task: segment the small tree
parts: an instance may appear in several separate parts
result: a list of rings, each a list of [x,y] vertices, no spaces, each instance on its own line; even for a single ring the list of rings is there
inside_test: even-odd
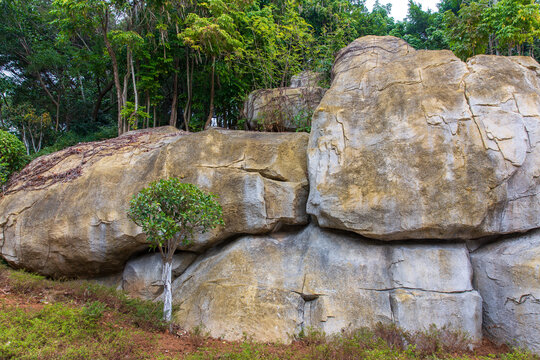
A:
[[[207,194],[194,185],[180,182],[178,178],[171,178],[167,180],[163,179],[152,183],[132,198],[128,215],[137,225],[141,226],[146,235],[152,249],[159,249],[163,263],[162,274],[162,279],[164,287],[164,310],[163,319],[170,323],[172,316],[172,291],[171,287],[172,263],[174,252],[181,243],[185,245],[191,243],[196,232],[204,232],[224,223],[222,217],[222,208],[216,200],[216,196],[212,194]]]

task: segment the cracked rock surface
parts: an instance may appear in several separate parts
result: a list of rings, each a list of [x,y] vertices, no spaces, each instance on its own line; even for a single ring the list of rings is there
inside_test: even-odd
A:
[[[131,296],[147,300],[154,300],[160,296],[163,292],[162,271],[162,261],[160,253],[148,253],[129,260],[125,266],[122,274],[121,285],[121,289],[125,291]],[[196,254],[188,252],[181,252],[173,255],[172,268],[172,278],[174,279],[182,274],[196,258]]]
[[[273,130],[281,131],[285,130],[290,131],[294,131],[299,128],[305,128],[309,126],[312,112],[319,104],[325,93],[326,89],[316,86],[303,86],[301,87],[284,87],[280,88],[256,90],[250,93],[244,104],[244,115],[251,129],[261,129],[266,131]]]
[[[433,324],[467,332],[476,340],[481,336],[481,298],[471,285],[472,270],[465,244],[406,244],[399,246],[368,240],[357,235],[340,233],[324,230],[313,224],[303,229],[284,231],[267,235],[242,237],[224,246],[212,250],[197,259],[173,284],[173,299],[179,310],[175,314],[175,319],[186,329],[202,324],[212,336],[233,340],[241,339],[244,333],[260,341],[290,341],[288,334],[298,333],[302,327],[313,327],[331,334],[347,329],[373,326],[379,322],[387,323],[392,322],[408,330],[422,330]]]
[[[474,269],[474,282],[483,299],[484,316],[483,320],[486,333],[494,340],[501,343],[507,343],[517,346],[525,347],[540,355],[540,230],[535,230],[526,234],[505,239],[481,248],[471,254],[471,259]]]
[[[491,235],[526,231],[540,226],[540,65],[529,57],[477,56],[464,63],[448,51],[416,51],[402,40],[392,37],[367,36],[356,40],[338,53],[333,70],[333,82],[314,114],[308,152],[310,190],[307,211],[315,216],[320,226],[352,231],[368,237],[385,240],[420,239],[468,239]]]
[[[256,234],[268,232],[284,224],[306,224],[308,219],[305,210],[307,195],[306,147],[308,134],[270,134],[236,131],[212,130],[199,133],[181,133],[172,128],[161,128],[156,130],[132,132],[118,138],[96,143],[82,144],[35,160],[16,178],[0,201],[0,255],[11,264],[46,275],[61,276],[94,277],[120,271],[130,257],[148,247],[141,229],[128,219],[126,214],[131,197],[151,182],[162,178],[177,177],[219,195],[226,226],[197,238],[188,250],[201,251],[235,234]]]

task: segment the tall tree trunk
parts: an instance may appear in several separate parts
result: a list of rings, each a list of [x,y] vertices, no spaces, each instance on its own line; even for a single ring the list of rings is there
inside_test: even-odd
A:
[[[55,106],[56,110],[56,123],[55,130],[58,131],[59,121],[59,111],[60,99],[60,95],[57,95],[57,100],[55,99],[45,84],[42,77],[40,71],[36,72],[36,73],[41,86],[51,101]]]
[[[173,90],[173,94],[171,108],[171,113],[169,123],[170,126],[176,127],[178,116],[177,104],[178,100],[178,73],[179,59],[175,57],[174,62],[174,71]]]
[[[117,60],[116,55],[109,40],[107,36],[108,30],[108,12],[106,10],[102,26],[102,31],[104,39],[104,43],[108,53],[111,58],[113,69],[113,74],[117,97],[117,108],[118,114],[117,121],[118,131],[118,135],[121,135],[123,132],[123,120],[121,112],[123,107],[122,96],[122,90],[120,82],[119,69]]]
[[[30,145],[26,135],[26,129],[24,123],[23,126],[23,141],[25,145],[26,149],[27,156],[28,155],[30,155]]]
[[[190,62],[189,51],[186,54],[186,67],[187,71],[186,75],[187,89],[187,99],[185,107],[184,106],[183,117],[186,131],[189,132],[189,124],[191,117],[192,92],[193,79],[194,61],[195,60],[191,59],[191,67]]]
[[[81,93],[83,101],[84,102],[86,102],[85,91],[84,92],[84,87],[82,79],[82,77],[79,73],[78,78],[80,86]]]
[[[58,99],[56,103],[56,120],[55,131],[58,132],[59,122],[59,113],[60,101],[60,97],[58,94]]]
[[[146,113],[147,115],[145,119],[144,126],[145,128],[149,128],[150,118],[150,111],[151,105],[149,92],[147,90],[146,92]]]
[[[122,99],[124,107],[127,104],[129,79],[131,75],[131,66],[130,62],[131,52],[129,47],[127,47],[126,65],[127,71],[123,79],[123,84]],[[123,133],[129,131],[129,123],[130,122],[125,119],[123,121]]]
[[[134,67],[133,62],[133,57],[131,53],[130,51],[130,60],[132,79],[134,95],[134,103],[135,101],[134,108],[134,113],[135,119],[138,119],[137,115],[139,103],[138,93],[136,83],[136,76]],[[128,131],[129,129],[129,123],[128,125]]]
[[[210,100],[210,105],[209,114],[206,122],[204,128],[205,130],[209,128],[211,124],[213,116],[214,116],[214,107],[215,77],[215,62],[216,58],[214,55],[212,58],[212,68],[211,79]]]
[[[163,297],[164,304],[163,315],[163,320],[170,323],[172,319],[172,290],[171,286],[172,270],[172,255],[170,260],[168,257],[170,256],[164,257],[162,254],[162,261],[163,265],[162,270],[162,280],[164,288]]]
[[[101,107],[102,101],[104,97],[112,88],[114,84],[114,81],[111,81],[103,90],[99,92],[98,97],[94,106],[93,113],[93,121],[97,123],[97,119],[100,107]]]
[[[154,106],[153,113],[153,126],[155,129],[156,125],[156,106]]]

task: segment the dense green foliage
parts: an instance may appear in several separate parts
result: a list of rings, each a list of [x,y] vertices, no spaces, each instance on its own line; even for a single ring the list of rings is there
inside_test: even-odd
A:
[[[26,164],[27,158],[25,155],[26,150],[22,142],[15,136],[5,131],[0,130],[0,185],[4,184],[8,179],[9,175],[15,171],[19,170]]]
[[[28,153],[37,153],[43,148],[52,146],[68,132],[72,138],[88,139],[100,129],[114,127],[119,134],[128,130],[168,124],[195,132],[212,123],[226,128],[239,128],[243,123],[239,117],[245,96],[253,89],[287,86],[291,76],[303,70],[324,71],[328,76],[336,52],[356,38],[366,35],[391,35],[403,38],[417,49],[451,49],[463,59],[481,53],[508,55],[528,54],[536,58],[539,54],[540,15],[538,0],[441,0],[435,13],[410,0],[408,16],[404,21],[396,21],[389,16],[390,6],[378,1],[370,12],[362,0],[106,0],[12,0],[0,2],[0,127],[16,134],[24,142]]]
[[[206,194],[195,185],[181,182],[177,177],[153,182],[133,197],[130,203],[128,215],[137,225],[141,226],[151,247],[158,250],[162,253],[173,253],[180,243],[187,245],[192,241],[195,232],[204,232],[217,226],[223,224],[222,209],[213,194]]]

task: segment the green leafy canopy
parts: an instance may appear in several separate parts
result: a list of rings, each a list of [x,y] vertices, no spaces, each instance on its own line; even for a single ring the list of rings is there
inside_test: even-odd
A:
[[[196,231],[203,233],[219,225],[223,225],[222,208],[213,194],[204,192],[195,185],[181,182],[177,177],[154,182],[142,190],[132,198],[128,212],[128,216],[138,225],[142,227],[147,236],[147,240],[152,248],[158,248],[169,247],[169,251],[174,251],[176,246],[170,247],[170,241],[179,244],[180,240],[184,244],[190,244]]]

